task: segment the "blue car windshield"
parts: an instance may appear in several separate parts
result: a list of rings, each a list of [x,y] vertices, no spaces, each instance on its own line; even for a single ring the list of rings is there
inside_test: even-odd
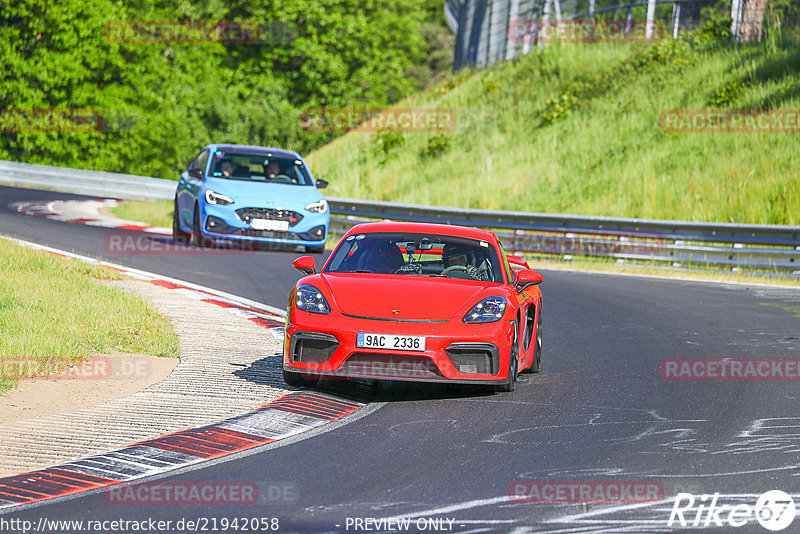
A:
[[[246,154],[217,151],[212,155],[209,172],[209,176],[226,179],[293,185],[312,185],[312,180],[302,160],[293,158],[277,157],[270,154]]]
[[[495,248],[485,241],[458,237],[429,234],[397,233],[364,233],[348,236],[336,249],[323,272],[330,273],[367,273],[446,277],[498,283],[503,283],[502,266]]]

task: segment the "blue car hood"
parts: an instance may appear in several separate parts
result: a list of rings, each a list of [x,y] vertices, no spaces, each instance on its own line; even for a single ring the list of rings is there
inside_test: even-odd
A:
[[[243,207],[254,207],[303,209],[306,205],[324,198],[322,194],[313,186],[303,186],[283,184],[275,184],[214,178],[207,178],[205,188],[212,190],[216,193],[227,195],[234,200],[236,208]]]

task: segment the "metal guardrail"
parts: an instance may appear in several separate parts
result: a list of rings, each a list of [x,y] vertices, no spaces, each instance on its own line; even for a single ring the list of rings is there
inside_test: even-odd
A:
[[[332,212],[331,234],[342,234],[358,223],[374,220],[389,220],[453,224],[478,227],[495,230],[509,252],[567,257],[587,256],[700,265],[708,265],[779,270],[800,273],[800,226],[713,223],[483,210],[424,206],[352,199],[328,198]],[[156,200],[173,198],[176,185],[174,181],[130,175],[0,161],[0,183],[58,190],[79,194],[125,199]]]
[[[0,161],[0,183],[36,187],[94,196],[112,196],[119,199],[140,200],[153,200],[170,199],[174,197],[176,182],[168,180],[115,173],[39,165],[4,161]]]

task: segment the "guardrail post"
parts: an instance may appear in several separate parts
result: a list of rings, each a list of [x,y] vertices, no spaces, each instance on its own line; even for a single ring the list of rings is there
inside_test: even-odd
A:
[[[656,0],[648,0],[648,5],[647,9],[646,22],[645,39],[649,40],[652,39],[654,31],[654,22],[655,16]]]
[[[519,4],[520,0],[511,0],[509,11],[508,33],[506,43],[505,60],[512,60],[516,55],[518,47],[518,43],[516,37],[516,32],[520,22],[518,19],[519,15]]]
[[[625,34],[626,37],[630,37],[631,30],[632,26],[632,7],[628,7],[626,15]]]
[[[543,31],[548,31],[546,28],[548,24],[550,15],[551,3],[552,0],[544,0],[543,13],[541,21],[541,27],[538,34],[537,39],[537,43],[539,47],[544,46],[543,37]]]
[[[680,26],[681,4],[677,2],[673,3],[672,26],[672,31],[673,39],[678,39],[679,35]]]
[[[732,0],[731,7],[731,19],[732,19],[730,32],[733,39],[738,41],[739,37],[740,30],[743,10],[742,8],[743,0]]]

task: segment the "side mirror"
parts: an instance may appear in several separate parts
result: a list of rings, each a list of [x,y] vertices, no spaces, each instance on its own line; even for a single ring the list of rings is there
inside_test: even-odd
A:
[[[316,180],[316,184],[317,188],[322,189],[328,187],[329,183],[328,181],[320,178]]]
[[[312,256],[303,256],[296,259],[293,263],[294,267],[305,275],[310,275],[316,273],[315,264],[315,258]]]
[[[195,178],[201,179],[203,178],[203,174],[202,170],[198,169],[189,169],[188,171],[188,175]]]
[[[537,271],[529,269],[521,269],[516,272],[516,277],[515,288],[520,292],[524,291],[527,288],[532,285],[539,285],[543,280],[542,275]]]

